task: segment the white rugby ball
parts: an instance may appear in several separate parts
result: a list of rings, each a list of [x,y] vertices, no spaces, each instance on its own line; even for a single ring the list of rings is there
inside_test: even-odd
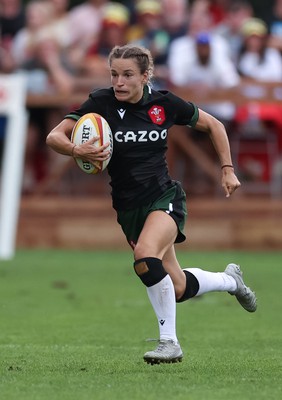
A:
[[[71,141],[76,145],[80,145],[95,137],[100,137],[93,145],[99,147],[108,142],[110,143],[109,146],[110,155],[108,159],[104,161],[99,161],[95,162],[95,165],[89,162],[84,161],[79,158],[74,158],[79,168],[86,173],[91,174],[96,174],[102,172],[107,166],[111,158],[113,150],[113,142],[112,133],[109,125],[107,121],[100,115],[96,113],[87,113],[78,120],[73,129],[71,137]],[[99,166],[100,168],[96,167]]]

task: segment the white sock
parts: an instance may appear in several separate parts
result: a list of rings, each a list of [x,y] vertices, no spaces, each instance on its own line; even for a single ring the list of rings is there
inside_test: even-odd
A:
[[[236,290],[237,286],[235,279],[224,272],[211,272],[207,271],[197,268],[184,268],[188,271],[194,275],[197,279],[199,283],[199,290],[196,296],[198,296],[208,292],[217,291],[223,291],[232,292]]]
[[[177,343],[178,342],[176,334],[176,305],[175,292],[173,284],[171,279],[169,275],[166,275],[160,282],[150,287],[147,287],[147,293],[156,315],[158,320],[159,327],[160,339],[170,339]]]

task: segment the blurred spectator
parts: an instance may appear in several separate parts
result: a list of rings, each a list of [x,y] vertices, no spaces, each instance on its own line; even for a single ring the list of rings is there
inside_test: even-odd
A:
[[[19,70],[24,70],[28,79],[28,92],[45,95],[46,94],[70,94],[73,88],[75,71],[72,69],[72,65],[68,61],[61,49],[57,41],[52,37],[43,37],[33,44],[33,54],[19,66]]]
[[[14,38],[12,45],[12,51],[13,57],[17,67],[18,67],[23,63],[33,56],[34,50],[36,44],[40,38],[44,31],[43,29],[51,23],[53,15],[53,8],[51,4],[45,0],[32,0],[27,4],[26,9],[26,22],[25,27],[18,31]]]
[[[47,28],[49,31],[51,36],[53,36],[61,47],[63,49],[70,45],[70,38],[71,26],[69,20],[69,14],[70,0],[49,0],[49,1],[53,8],[53,17],[51,22]]]
[[[20,29],[25,26],[25,14],[23,5],[21,0],[0,0],[0,16],[1,36],[4,41],[10,41],[15,35],[18,31]]]
[[[11,54],[11,47],[13,39],[17,32],[23,28],[25,24],[25,12],[21,0],[0,0],[0,71],[6,73],[14,71],[14,63],[13,58]]]
[[[232,0],[209,0],[209,10],[212,17],[213,25],[218,25],[218,24],[223,22],[226,18],[228,7],[232,4]]]
[[[182,36],[186,34],[188,23],[188,12],[189,1],[185,0],[160,0],[161,8],[162,8],[163,24],[162,22],[163,27],[169,35],[171,41],[177,38]]]
[[[190,7],[188,23],[189,27],[188,30],[188,34],[193,37],[194,37],[199,33],[203,31],[213,30],[213,20],[212,15],[210,11],[209,4],[209,0],[195,0]]]
[[[199,34],[204,32],[208,33],[208,32],[212,33],[212,40],[211,44],[215,53],[216,51],[218,58],[223,54],[224,60],[228,54],[231,58],[230,49],[226,40],[221,36],[214,31],[213,19],[210,10],[209,6],[209,2],[205,0],[195,0],[195,1],[190,8],[188,23],[188,30],[186,36],[182,38],[182,45],[188,46],[194,52],[194,38]],[[179,45],[181,43],[179,38]]]
[[[227,10],[226,15],[223,21],[216,27],[215,32],[224,37],[224,38],[228,43],[230,50],[232,60],[236,63],[237,61],[239,52],[242,46],[242,42],[243,40],[241,32],[242,26],[245,21],[253,16],[253,9],[249,2],[245,0],[236,0],[232,1]]]
[[[129,26],[130,18],[130,14],[128,9],[124,5],[114,2],[110,2],[105,6],[102,21],[102,28],[99,37],[98,43],[91,48],[90,51],[98,52],[103,56],[107,57],[112,48],[116,45],[124,45],[127,40],[127,31]]]
[[[212,91],[222,88],[227,88],[239,84],[239,77],[236,70],[229,57],[228,47],[226,41],[220,36],[213,33],[213,21],[206,1],[200,1],[196,0],[190,7],[188,25],[189,25],[185,35],[172,41],[169,52],[168,62],[170,82],[176,87],[189,89],[197,94],[200,94],[202,99],[201,104],[202,108],[218,118],[225,124],[229,123],[233,118],[235,112],[235,108],[233,104],[225,101],[207,104],[206,97]],[[216,174],[216,169],[213,160],[215,155],[205,135],[200,132],[191,129],[188,136],[186,127],[185,132],[182,127],[177,127],[174,137],[181,138],[183,148],[189,151],[191,160],[197,153],[198,167],[196,169],[186,156],[185,161],[186,168],[181,168],[187,174],[192,174],[193,178],[200,182],[198,190],[204,191],[213,190],[214,186],[213,182]],[[187,179],[183,177],[181,179]]]
[[[85,55],[91,45],[98,41],[102,27],[104,8],[108,2],[108,0],[88,0],[83,2],[83,3],[72,8],[69,13],[69,20],[70,28],[69,35],[70,45],[73,51],[73,56],[75,53],[75,58],[79,64]]]
[[[14,72],[15,68],[15,64],[12,56],[11,49],[12,42],[14,37],[18,31],[24,27],[25,23],[25,13],[22,4],[21,0],[0,0],[0,73],[10,73]],[[1,170],[1,164],[7,120],[4,115],[0,115],[0,172]]]
[[[169,61],[169,74],[171,83],[176,86],[193,89],[198,93],[202,93],[204,99],[210,90],[233,87],[239,84],[240,79],[235,67],[229,57],[218,57],[216,49],[213,45],[214,38],[212,34],[206,33],[198,33],[194,39],[193,44],[193,50],[188,53],[179,53],[172,43]],[[202,108],[223,121],[230,121],[234,115],[235,109],[232,103],[228,102],[214,102],[211,104],[201,104]]]
[[[249,150],[246,154],[242,154],[242,144],[238,145],[238,158],[242,172],[246,179],[256,181],[267,181],[271,179],[272,174],[277,158],[278,147],[281,129],[281,105],[277,103],[265,103],[250,101],[250,103],[238,107],[235,120],[238,124],[237,135],[240,134],[241,141],[252,140],[252,147],[254,154]],[[279,50],[269,47],[268,42],[268,33],[267,26],[262,19],[252,18],[244,23],[242,27],[242,34],[244,39],[242,48],[238,62],[238,69],[242,77],[251,81],[252,85],[244,85],[244,89],[246,94],[250,93],[251,97],[256,97],[256,87],[255,82],[282,82],[282,58]],[[260,154],[255,154],[255,149],[261,142],[260,147]]]
[[[209,45],[211,48],[211,54],[215,56],[218,60],[221,59],[223,64],[229,56],[229,50],[228,45],[224,38],[214,33],[213,32],[212,21],[207,2],[203,0],[196,0],[190,8],[189,18],[188,22],[189,26],[184,35],[172,41],[169,49],[168,60],[169,73],[171,82],[175,85],[181,86],[186,81],[187,77],[186,69],[189,63],[198,59],[196,42],[195,40],[199,35],[204,33],[209,35]]]
[[[158,57],[160,52],[162,52],[164,48],[166,48],[168,41],[168,34],[162,28],[162,11],[161,4],[156,0],[141,0],[136,3],[136,12],[137,24],[135,24],[129,29],[128,36],[128,40],[139,44],[150,49],[154,58]]]
[[[59,46],[55,39],[51,37],[47,37],[39,40],[34,44],[33,55],[21,65],[21,69],[24,70],[28,77],[28,89],[29,93],[45,96],[51,94],[55,96],[60,95],[68,96],[72,93],[74,85],[74,74]],[[28,108],[29,120],[26,148],[24,179],[23,187],[25,194],[33,191],[37,182],[41,180],[46,174],[51,165],[45,143],[45,138],[47,133],[51,127],[56,125],[66,111],[62,108],[47,106],[41,107],[32,106]]]
[[[122,4],[110,2],[105,6],[102,20],[101,31],[98,38],[88,50],[84,59],[80,67],[80,76],[89,81],[89,85],[91,84],[92,88],[97,87],[106,86],[111,84],[108,63],[108,55],[111,49],[116,45],[124,45],[127,40],[127,31],[130,19],[130,14],[128,8],[122,5]]]
[[[226,101],[207,104],[205,100],[207,95],[212,91],[222,88],[228,88],[237,85],[240,79],[235,67],[229,56],[227,44],[223,38],[213,33],[213,24],[207,1],[196,1],[191,6],[189,14],[189,26],[185,35],[172,41],[170,47],[168,60],[169,76],[171,83],[176,87],[185,88],[201,95],[202,100],[201,107],[221,120],[225,124],[229,123],[233,119],[235,112],[235,108],[233,104]],[[189,163],[189,159],[185,158],[186,167],[180,169],[190,174],[200,182],[199,190],[213,190],[214,186],[212,183],[217,172],[212,160],[215,155],[207,140],[205,135],[197,131],[193,130],[187,136],[187,128],[177,127],[172,137],[181,138],[183,148],[189,151],[192,160],[196,153],[200,167],[205,166],[205,168],[194,168],[193,163]],[[177,167],[172,165],[169,167],[173,169]],[[175,139],[177,143],[181,139]],[[187,179],[184,176],[180,179]]]
[[[271,14],[267,21],[268,25],[269,33],[269,45],[277,49],[281,52],[282,52],[282,0],[274,0],[274,3],[272,7]]]
[[[168,48],[170,40],[169,34],[162,28],[162,11],[161,4],[157,1],[140,0],[136,4],[136,8],[137,24],[133,25],[129,30],[128,37],[129,42],[136,43],[145,47],[150,50],[155,62],[154,81],[154,86],[159,88],[165,85],[167,78],[167,70],[166,65]]]
[[[256,80],[269,82],[282,81],[282,60],[281,55],[277,49],[269,47],[268,42],[268,33],[266,24],[261,19],[251,18],[245,22],[242,27],[243,42],[238,61],[238,70],[243,77],[251,78]]]
[[[18,32],[14,39],[12,48],[15,61],[18,70],[24,71],[27,77],[27,89],[30,94],[35,94],[45,96],[49,94],[55,95],[68,95],[72,93],[74,81],[73,77],[75,73],[73,66],[69,61],[67,57],[67,53],[62,51],[62,44],[59,33],[54,27],[57,20],[53,1],[37,0],[33,0],[26,5],[26,26]],[[46,173],[48,166],[45,142],[45,137],[51,126],[54,126],[62,117],[65,110],[51,107],[39,107],[33,106],[28,108],[29,118],[27,137],[23,188],[26,193],[33,191],[36,184]]]
[[[61,38],[59,32],[54,28],[56,19],[53,4],[59,1],[33,0],[26,6],[26,26],[18,32],[14,39],[12,46],[13,56],[17,69],[26,71],[28,82],[28,91],[43,94],[53,92],[58,93],[65,92],[70,92],[72,85],[70,75],[72,68],[65,55],[61,50]]]

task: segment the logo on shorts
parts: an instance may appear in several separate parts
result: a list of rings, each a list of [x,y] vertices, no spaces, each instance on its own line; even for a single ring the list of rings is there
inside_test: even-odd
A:
[[[160,125],[164,123],[166,119],[164,108],[161,106],[153,105],[148,112],[149,115],[153,123]]]

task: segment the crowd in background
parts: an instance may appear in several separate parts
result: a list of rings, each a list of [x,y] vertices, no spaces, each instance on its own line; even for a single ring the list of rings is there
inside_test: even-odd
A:
[[[28,92],[38,94],[59,94],[70,96],[78,91],[88,92],[98,87],[111,86],[107,60],[108,53],[113,46],[128,43],[137,43],[151,49],[155,62],[154,88],[187,87],[205,92],[211,89],[229,88],[238,85],[243,77],[263,82],[282,82],[282,0],[275,0],[269,16],[264,20],[257,18],[249,0],[141,0],[118,2],[103,0],[87,0],[71,7],[70,0],[32,0],[24,3],[20,0],[0,0],[0,73],[6,74],[24,71],[27,77]],[[65,109],[34,107],[29,108],[29,125],[26,151],[25,184],[26,191],[30,190],[46,173],[44,165],[45,139],[46,134],[64,114]],[[228,100],[200,106],[226,123],[233,121],[237,110],[233,103]]]

